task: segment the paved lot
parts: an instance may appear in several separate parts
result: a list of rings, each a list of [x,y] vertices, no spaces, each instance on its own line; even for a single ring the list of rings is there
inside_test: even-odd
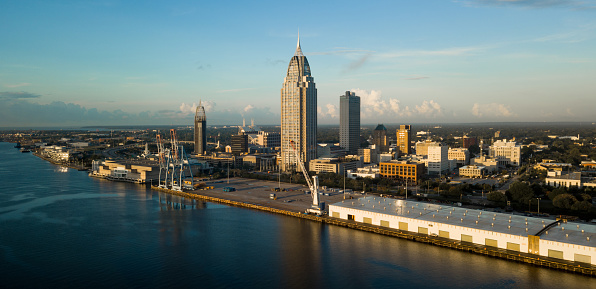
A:
[[[311,195],[304,192],[310,191],[306,186],[298,184],[281,183],[281,187],[287,191],[274,192],[273,189],[279,186],[278,182],[260,180],[237,178],[230,178],[229,184],[226,179],[214,181],[206,182],[206,186],[214,186],[213,190],[198,190],[193,192],[203,195],[248,203],[250,203],[297,212],[304,212],[311,207],[312,201]],[[344,200],[344,193],[325,191],[321,191],[320,200],[328,205]],[[232,192],[224,192],[223,187],[234,187],[236,190]],[[349,198],[357,198],[363,196],[360,194],[346,195]],[[269,198],[271,193],[275,193],[277,197],[276,201]]]

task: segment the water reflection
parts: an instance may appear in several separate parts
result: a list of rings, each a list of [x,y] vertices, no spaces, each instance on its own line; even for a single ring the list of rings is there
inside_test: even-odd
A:
[[[70,170],[66,167],[60,166],[57,166],[54,171],[60,173],[66,173]]]
[[[6,150],[0,142],[0,169],[10,167],[3,176],[5,189],[0,191],[0,273],[1,287],[90,287],[141,287],[264,288],[441,288],[594,288],[593,278],[458,251],[400,239],[273,214],[183,198],[157,192],[135,184],[111,182],[88,177],[85,173],[72,170],[62,173],[54,173],[54,166],[31,155],[11,154],[12,146]]]
[[[207,209],[206,202],[194,199],[191,199],[175,195],[168,194],[166,193],[158,192],[158,199],[160,211],[179,210]]]

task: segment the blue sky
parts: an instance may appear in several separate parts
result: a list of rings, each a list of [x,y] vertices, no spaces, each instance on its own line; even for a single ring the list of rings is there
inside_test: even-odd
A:
[[[256,124],[280,124],[280,91],[289,61],[294,52],[299,28],[303,53],[308,57],[318,90],[319,124],[339,124],[339,95],[350,89],[362,97],[362,124],[521,121],[596,121],[596,1],[533,0],[385,1],[197,1],[21,1],[5,0],[0,5],[0,127],[32,126],[120,124],[190,124],[198,100],[205,102],[209,124],[237,124],[254,117]]]

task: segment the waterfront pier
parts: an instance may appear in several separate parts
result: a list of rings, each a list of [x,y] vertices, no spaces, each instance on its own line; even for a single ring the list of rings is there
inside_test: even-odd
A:
[[[577,273],[590,276],[596,276],[596,266],[589,264],[564,260],[495,247],[456,240],[428,234],[420,233],[334,217],[313,215],[304,213],[311,205],[311,196],[305,192],[309,190],[303,185],[249,179],[233,178],[228,181],[224,180],[208,182],[207,186],[214,189],[182,192],[153,187],[153,189],[183,197],[196,199],[281,214],[344,227],[390,236],[402,238],[463,251],[545,267]],[[340,203],[346,200],[362,198],[362,194],[344,194],[334,188],[321,191],[321,201],[331,204]],[[271,198],[274,192],[276,198]],[[224,189],[231,187],[235,190]]]

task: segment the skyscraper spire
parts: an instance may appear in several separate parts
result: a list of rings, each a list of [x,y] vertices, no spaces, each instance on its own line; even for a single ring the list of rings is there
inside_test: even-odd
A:
[[[294,56],[304,56],[301,49],[300,43],[299,30],[298,31],[298,38],[296,51]]]
[[[317,89],[313,78],[311,72],[307,57],[303,55],[300,45],[299,34],[297,44],[295,55],[291,58],[281,91],[281,171],[293,171],[298,169],[298,159],[308,164],[310,160],[315,159],[317,146],[316,138],[317,130]],[[296,157],[298,154],[300,158]]]
[[[199,104],[196,108],[195,118],[194,137],[194,141],[195,145],[194,154],[200,155],[205,154],[207,141],[206,136],[206,119],[205,110],[201,100],[200,100]]]

